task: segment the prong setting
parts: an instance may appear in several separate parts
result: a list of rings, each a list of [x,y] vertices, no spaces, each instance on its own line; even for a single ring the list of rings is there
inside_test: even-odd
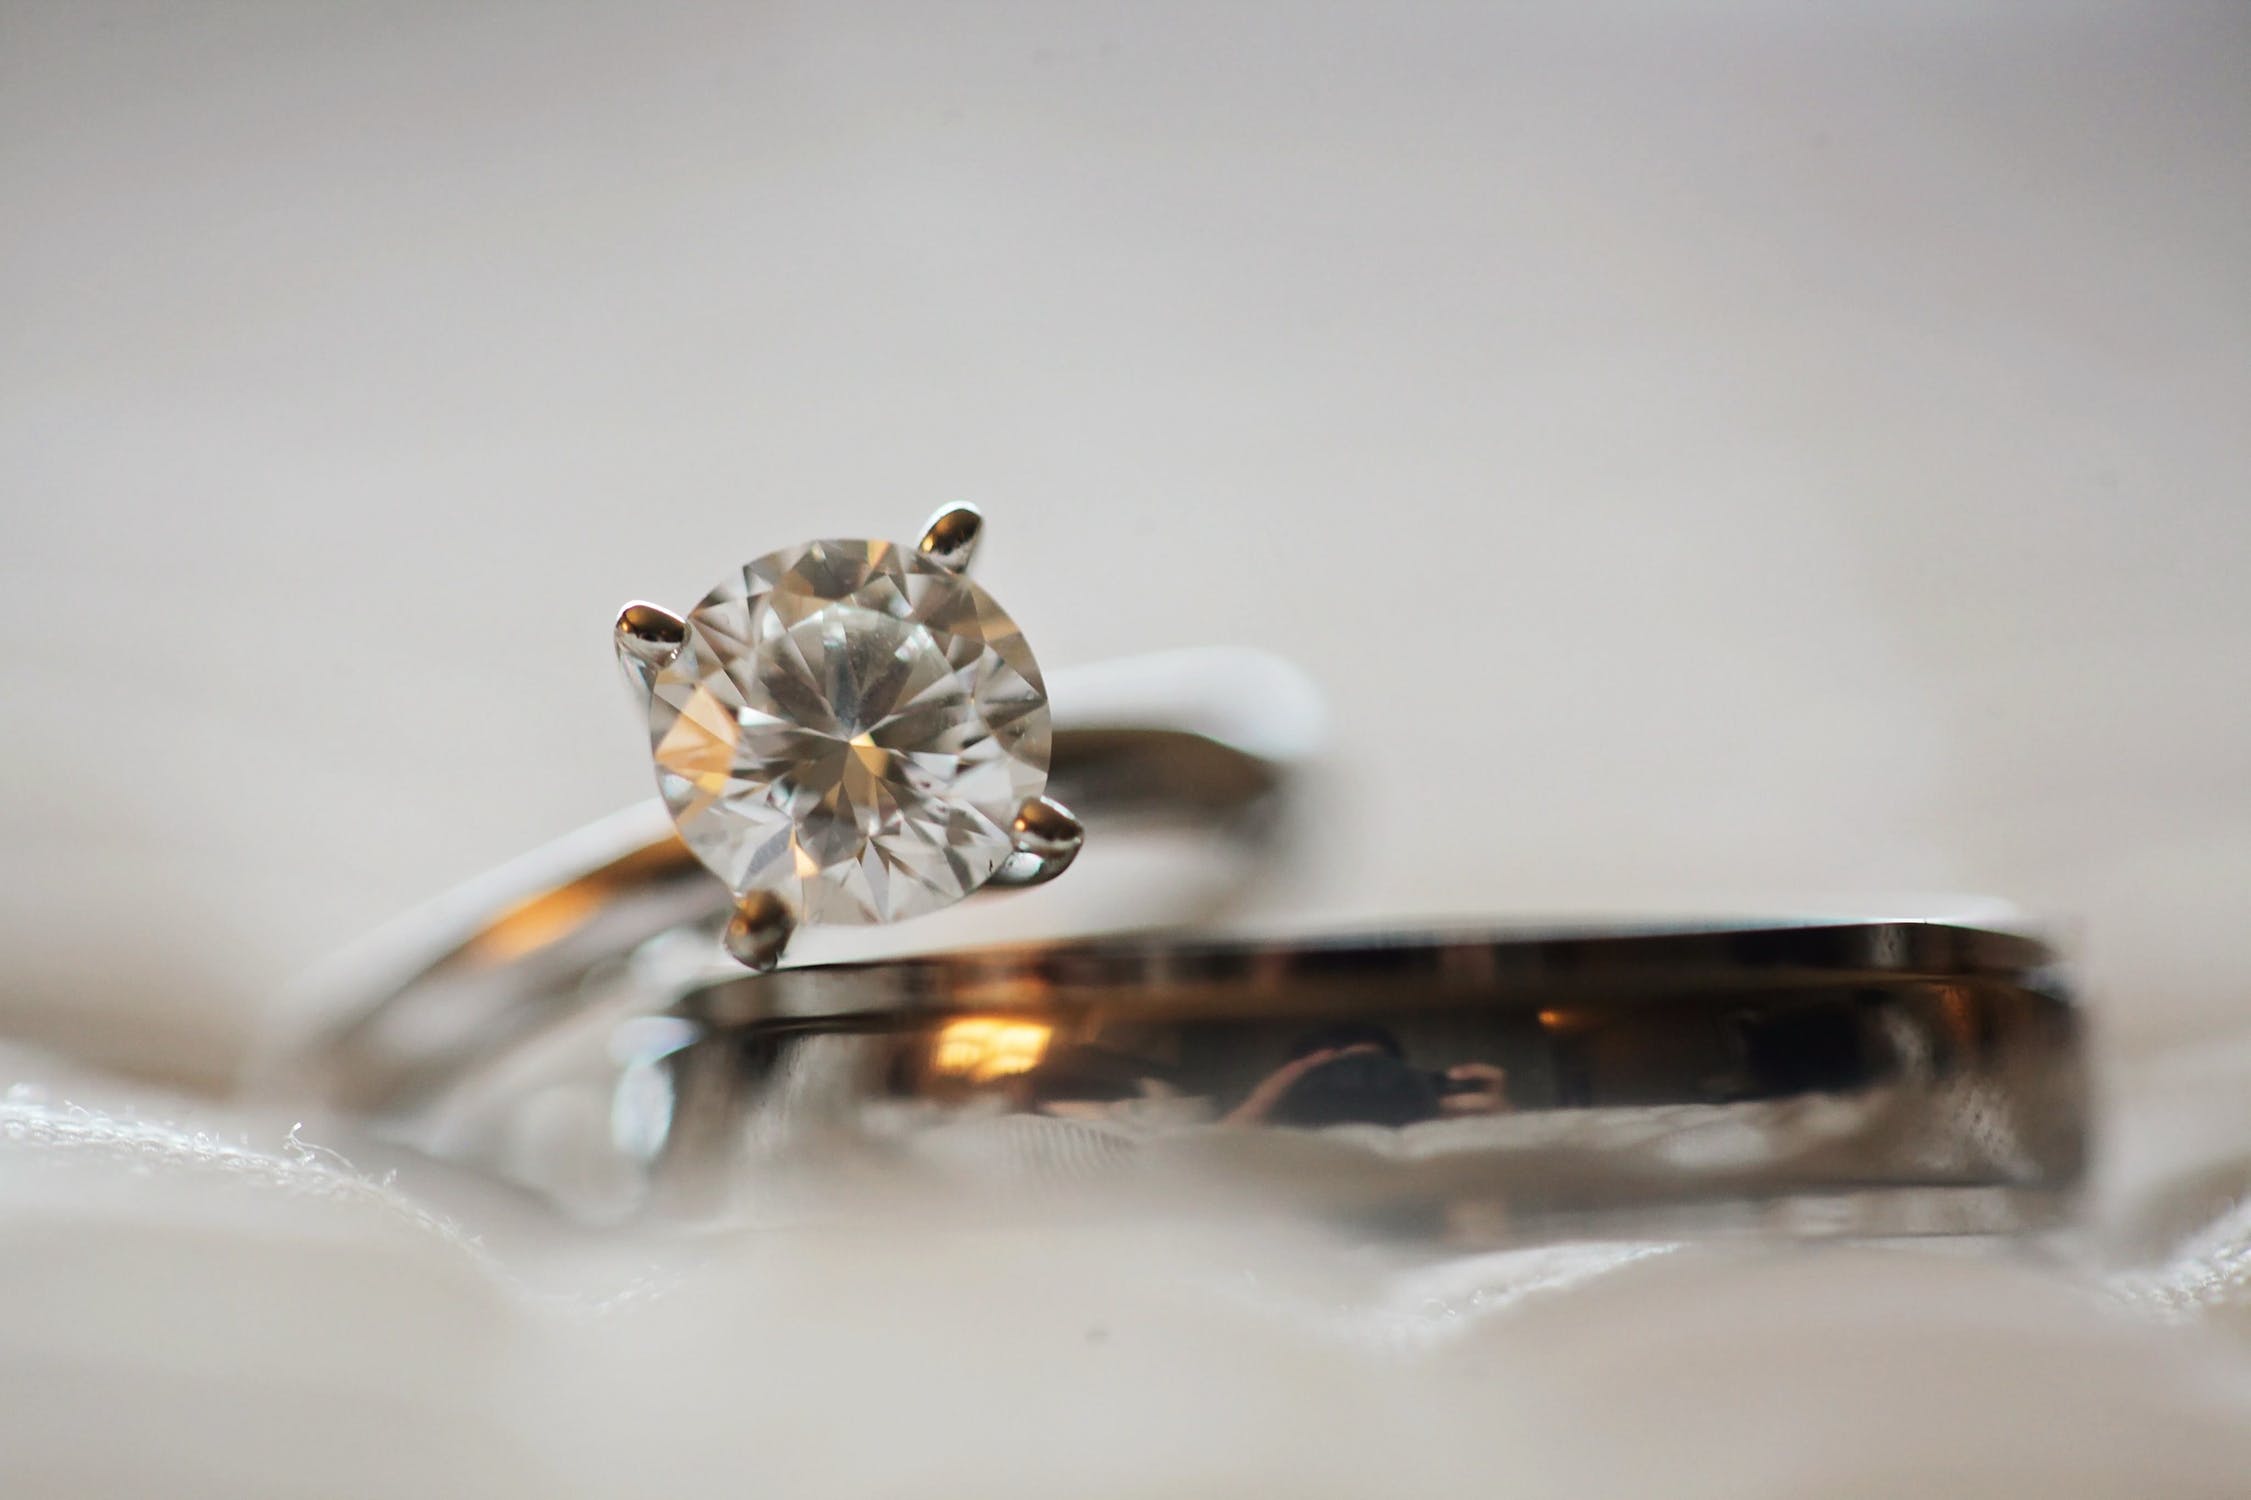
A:
[[[645,699],[650,695],[656,675],[677,653],[686,637],[686,623],[680,616],[651,603],[636,601],[626,604],[617,617],[613,630],[615,651],[630,685]]]
[[[962,504],[947,507],[936,513],[927,524],[918,544],[918,552],[930,561],[954,571],[967,571],[983,531],[983,514],[974,505]]]
[[[1012,851],[992,877],[992,885],[1017,888],[1042,884],[1059,876],[1071,865],[1084,845],[1085,830],[1078,818],[1054,798],[1042,795],[1022,802],[1011,822]]]
[[[730,956],[754,971],[769,972],[777,966],[797,925],[797,915],[786,900],[770,891],[754,891],[740,899],[724,930],[724,944]]]

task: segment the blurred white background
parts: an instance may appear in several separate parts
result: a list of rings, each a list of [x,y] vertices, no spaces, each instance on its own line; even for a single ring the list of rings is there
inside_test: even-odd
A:
[[[1340,709],[1343,800],[1310,902],[1341,914],[1751,906],[1979,889],[2083,922],[2119,1038],[2182,1034],[2244,1016],[2251,759],[2251,13],[2240,5],[1948,4],[1867,6],[330,5],[9,4],[0,38],[0,201],[6,202],[0,489],[5,498],[4,1024],[135,1069],[221,1079],[286,975],[425,894],[645,791],[645,760],[604,640],[622,598],[689,603],[736,561],[812,534],[907,534],[941,501],[976,499],[994,518],[984,573],[1053,667],[1150,646],[1226,640],[1286,650],[1322,676]]]
[[[2112,1055],[2150,1059],[2133,1096],[2242,1163],[2251,989],[2251,8],[2235,3],[1377,5],[149,3],[0,3],[0,705],[0,1031],[191,1090],[225,1082],[292,972],[433,891],[647,791],[645,753],[608,659],[611,612],[631,595],[684,605],[745,556],[816,534],[907,534],[940,502],[976,499],[993,519],[981,570],[1053,667],[1149,647],[1224,640],[1285,650],[1321,676],[1339,709],[1335,802],[1292,900],[1332,917],[1886,903],[1901,893],[1988,891],[2079,923]],[[375,1187],[343,1192],[316,1159],[32,1113],[3,1161],[7,1409],[36,1494],[735,1493],[754,1474],[788,1493],[1398,1493],[1505,1475],[1542,1494],[1895,1495],[1951,1473],[1964,1494],[2238,1494],[2245,1465],[2241,1353],[2115,1322],[2032,1272],[1930,1258],[1795,1261],[1781,1274],[1657,1269],[1408,1371],[1266,1309],[1338,1302],[1321,1277],[1190,1297],[1211,1266],[1168,1243],[1057,1271],[1053,1245],[742,1250],[629,1316],[563,1323]],[[2140,1292],[2161,1307],[2246,1305],[2247,1219]],[[1573,1417],[1602,1408],[1637,1438],[1590,1443]],[[1104,1458],[1128,1412],[1166,1442]],[[969,1407],[991,1396],[1025,1422],[990,1434]]]

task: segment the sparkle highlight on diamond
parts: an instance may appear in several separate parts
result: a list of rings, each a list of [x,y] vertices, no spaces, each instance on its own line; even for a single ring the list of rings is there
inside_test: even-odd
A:
[[[1050,752],[1049,713],[1039,668],[1011,619],[978,584],[939,562],[887,541],[845,539],[814,542],[761,556],[713,591],[688,615],[685,641],[651,683],[650,732],[659,789],[685,843],[740,896],[767,890],[789,901],[804,921],[835,924],[887,922],[942,908],[984,885],[1012,851],[1011,821],[1019,805],[1045,788]]]

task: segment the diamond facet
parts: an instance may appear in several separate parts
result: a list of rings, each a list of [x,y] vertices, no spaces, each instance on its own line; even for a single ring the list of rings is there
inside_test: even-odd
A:
[[[949,905],[985,883],[1011,852],[1013,814],[1046,786],[1050,748],[1049,715],[1040,671],[1013,622],[979,585],[908,548],[882,541],[826,540],[767,554],[715,589],[688,615],[686,640],[654,678],[649,724],[660,792],[687,846],[739,895],[768,890],[790,901],[805,922],[859,924],[896,920]]]

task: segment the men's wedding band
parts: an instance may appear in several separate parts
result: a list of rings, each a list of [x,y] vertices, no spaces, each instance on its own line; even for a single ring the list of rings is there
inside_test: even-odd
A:
[[[1484,1243],[1574,1235],[1650,1235],[1738,1229],[1865,1236],[2020,1233],[2066,1222],[2086,1168],[2088,1117],[2080,1012],[2047,943],[2020,932],[1920,920],[1261,938],[1147,933],[705,977],[668,1008],[520,1057],[396,1128],[419,1148],[519,1183],[582,1219],[780,1225],[905,1214],[984,1218],[1025,1210],[1254,1212]]]

